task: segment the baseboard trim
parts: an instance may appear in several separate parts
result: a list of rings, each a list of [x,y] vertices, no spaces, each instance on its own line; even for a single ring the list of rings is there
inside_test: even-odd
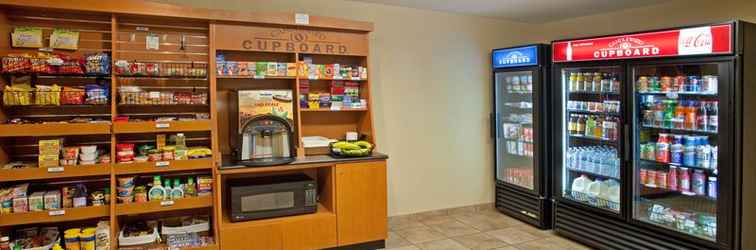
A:
[[[385,240],[379,240],[377,241],[373,241],[369,242],[361,243],[345,246],[324,249],[327,250],[373,250],[382,249],[386,247],[385,242]]]

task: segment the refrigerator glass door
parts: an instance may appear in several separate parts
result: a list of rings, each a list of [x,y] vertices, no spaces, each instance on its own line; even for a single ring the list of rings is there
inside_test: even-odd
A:
[[[512,72],[499,72],[495,73],[496,95],[496,107],[499,118],[497,122],[497,128],[499,136],[497,140],[496,164],[497,180],[517,186],[533,191],[535,186],[534,135],[533,117],[534,108],[533,104],[534,80],[535,71],[514,71]]]
[[[614,214],[620,214],[622,191],[620,147],[622,130],[621,102],[623,67],[619,66],[600,66],[598,67],[568,67],[561,70],[561,77],[562,98],[559,113],[563,122],[560,126],[562,130],[562,160],[561,168],[562,197],[577,202],[593,207],[599,208]]]
[[[635,82],[633,100],[634,147],[633,192],[633,215],[634,219],[707,240],[716,241],[717,235],[719,176],[718,163],[719,139],[719,87],[724,75],[725,63],[700,63],[696,64],[681,64],[636,66],[632,68],[632,75]]]

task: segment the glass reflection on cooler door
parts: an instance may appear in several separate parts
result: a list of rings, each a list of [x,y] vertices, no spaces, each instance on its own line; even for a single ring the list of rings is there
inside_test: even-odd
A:
[[[621,177],[620,142],[620,133],[622,121],[620,96],[621,90],[622,68],[615,66],[604,66],[602,67],[568,68],[563,69],[561,73],[562,93],[564,93],[561,113],[562,117],[563,151],[562,168],[563,197],[581,203],[616,213],[620,211],[622,181]]]
[[[534,157],[533,102],[533,76],[531,71],[521,71],[517,72],[502,72],[496,73],[497,95],[497,111],[501,116],[498,126],[501,136],[498,141],[497,164],[497,178],[501,181],[532,190],[534,186]]]
[[[719,86],[720,64],[716,63],[706,64],[685,64],[638,66],[633,68],[634,90],[634,117],[636,126],[634,136],[637,143],[634,147],[636,157],[634,169],[634,205],[633,218],[644,222],[712,241],[716,241],[717,229],[717,203],[719,180],[718,152],[719,148],[719,99],[718,90]]]

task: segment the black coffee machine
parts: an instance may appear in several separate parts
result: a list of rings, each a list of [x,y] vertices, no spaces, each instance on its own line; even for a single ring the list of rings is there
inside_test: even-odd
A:
[[[231,114],[229,142],[233,152],[233,158],[236,164],[246,166],[265,166],[286,164],[292,162],[296,159],[295,136],[293,132],[293,127],[288,119],[284,118],[279,115],[271,114],[251,114],[244,110],[250,110],[238,105],[244,105],[244,101],[237,98],[245,98],[243,93],[235,93],[231,99]]]

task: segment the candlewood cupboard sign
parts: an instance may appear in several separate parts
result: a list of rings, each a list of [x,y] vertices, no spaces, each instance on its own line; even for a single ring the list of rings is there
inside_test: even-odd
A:
[[[243,50],[269,52],[280,52],[343,55],[367,55],[368,51],[367,34],[361,33],[356,33],[297,29],[228,25],[216,25],[215,33],[216,45],[216,50]]]

